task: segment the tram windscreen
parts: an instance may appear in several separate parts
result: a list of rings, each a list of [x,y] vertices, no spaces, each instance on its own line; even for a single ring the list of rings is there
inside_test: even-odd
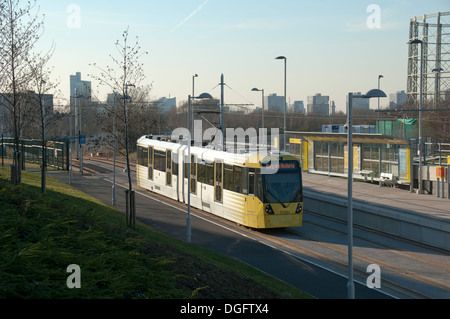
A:
[[[294,161],[284,161],[279,163],[279,166],[275,174],[262,174],[264,201],[266,203],[285,203],[298,202],[302,201],[302,194],[301,171],[298,162]]]

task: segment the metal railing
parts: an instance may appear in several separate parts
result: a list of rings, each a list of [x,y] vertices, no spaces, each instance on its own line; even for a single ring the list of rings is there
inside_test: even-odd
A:
[[[69,170],[69,142],[64,140],[62,141],[46,141],[46,149],[47,167],[56,170]],[[19,145],[23,160],[22,163],[22,169],[25,169],[26,164],[42,165],[42,141],[35,139],[21,139]],[[11,137],[6,137],[2,135],[0,142],[0,149],[1,163],[2,167],[11,164],[13,160],[13,156],[15,149],[14,139]]]

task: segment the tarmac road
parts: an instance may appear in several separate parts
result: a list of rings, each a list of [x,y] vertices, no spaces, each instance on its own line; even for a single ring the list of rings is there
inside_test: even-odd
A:
[[[252,233],[233,224],[219,220],[213,216],[191,210],[192,243],[237,259],[300,289],[319,299],[347,299],[347,278],[317,266],[301,259],[293,254],[280,249],[260,238],[257,232]],[[186,209],[169,203],[134,185],[136,192],[136,201],[137,219],[169,236],[182,240],[186,240]],[[110,174],[92,176],[75,173],[72,179],[72,186],[110,205],[112,200],[112,178]],[[355,283],[355,294],[357,299],[381,299],[392,298],[377,290],[368,288],[365,284]],[[116,175],[118,185],[116,196],[117,200],[116,209],[125,212],[125,197],[123,192],[124,188],[119,187],[120,184],[126,185],[125,180],[125,175],[120,172]],[[50,174],[68,184],[68,173],[57,172]]]

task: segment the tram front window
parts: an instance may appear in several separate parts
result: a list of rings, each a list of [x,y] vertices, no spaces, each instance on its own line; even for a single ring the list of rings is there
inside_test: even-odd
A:
[[[266,203],[282,203],[298,202],[302,201],[302,190],[300,170],[297,164],[295,168],[283,169],[280,168],[275,174],[262,174],[263,181],[264,201]]]

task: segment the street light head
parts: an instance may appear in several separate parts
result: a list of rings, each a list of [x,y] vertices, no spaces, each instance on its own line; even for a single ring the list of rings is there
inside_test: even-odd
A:
[[[407,45],[408,44],[422,44],[423,42],[423,41],[419,39],[416,39],[412,40],[408,41]]]
[[[376,98],[387,97],[387,95],[381,90],[377,89],[373,89],[369,91],[362,97],[365,98]]]
[[[197,98],[198,99],[212,99],[213,97],[208,93],[204,93],[200,94]]]
[[[254,88],[250,91],[262,91],[257,88]]]
[[[284,56],[279,56],[274,59],[277,59],[282,60],[282,59],[286,60],[286,57]]]
[[[384,76],[383,75],[379,75],[378,78],[381,79],[379,78],[384,78]]]
[[[198,77],[198,74],[194,74],[193,77]]]

